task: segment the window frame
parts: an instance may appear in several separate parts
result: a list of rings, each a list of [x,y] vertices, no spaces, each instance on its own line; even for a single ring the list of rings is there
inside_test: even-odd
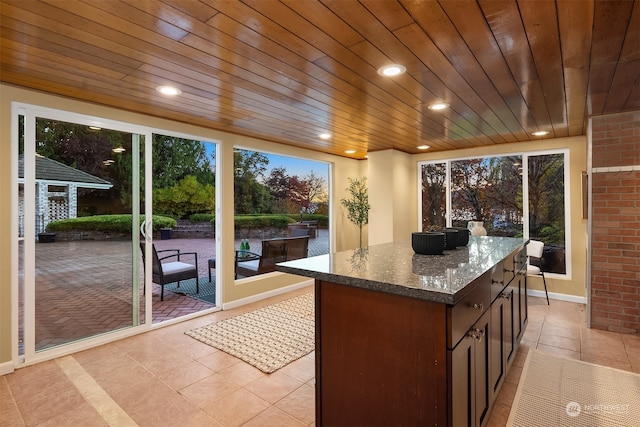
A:
[[[452,201],[451,194],[451,163],[455,161],[477,159],[484,159],[496,157],[522,156],[523,172],[522,176],[523,196],[524,203],[522,212],[523,218],[523,239],[529,240],[529,206],[528,175],[529,157],[558,154],[563,154],[564,186],[565,256],[565,274],[544,272],[546,277],[564,280],[572,280],[572,265],[571,256],[572,250],[570,189],[571,184],[570,169],[570,151],[567,147],[558,149],[538,150],[519,152],[498,153],[489,155],[451,157],[447,158],[436,158],[428,160],[422,160],[417,162],[418,223],[418,229],[422,230],[422,206],[423,202],[422,193],[422,175],[421,170],[423,165],[444,163],[446,168],[446,181],[444,186],[446,193],[446,209],[445,218],[447,227],[451,227],[452,223],[451,205]]]

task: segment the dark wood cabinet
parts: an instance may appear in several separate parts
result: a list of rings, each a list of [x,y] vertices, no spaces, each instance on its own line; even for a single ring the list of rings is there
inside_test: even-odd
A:
[[[490,359],[491,355],[490,337],[492,333],[490,310],[487,310],[481,317],[469,330],[465,336],[454,349],[449,351],[451,373],[449,377],[451,394],[451,426],[466,426],[470,427],[483,425],[490,409],[491,403]]]
[[[514,333],[515,323],[513,289],[507,285],[498,295],[496,299],[491,306],[491,334],[490,338],[491,352],[491,363],[490,367],[491,385],[491,395],[493,401],[496,397],[505,379],[508,368],[515,354],[516,337]]]
[[[486,425],[493,404],[510,368],[527,321],[526,279],[520,258],[521,248],[466,285],[463,297],[453,305],[409,296],[404,296],[316,279],[316,425],[321,426],[427,426],[431,425],[481,427]]]

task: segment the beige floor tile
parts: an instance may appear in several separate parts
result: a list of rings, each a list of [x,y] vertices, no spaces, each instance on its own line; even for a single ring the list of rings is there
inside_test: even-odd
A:
[[[523,335],[523,339],[527,341],[531,341],[535,342],[539,339],[542,329],[542,323],[529,322]]]
[[[157,376],[175,390],[179,390],[203,379],[212,376],[215,372],[196,361],[190,360],[186,360],[179,364],[175,365],[170,369]]]
[[[568,349],[553,346],[542,344],[538,344],[537,349],[544,352],[555,355],[578,360],[581,360],[581,354],[579,351],[575,351]]]
[[[622,340],[621,334],[603,331],[597,331],[590,329],[582,329],[582,341],[581,346],[583,354],[584,353],[595,355],[605,355],[612,359],[617,359],[623,361],[628,361],[625,345]]]
[[[280,371],[278,371],[270,375],[264,376],[246,385],[245,388],[261,398],[273,404],[304,384],[303,383]]]
[[[552,346],[576,352],[580,352],[581,348],[580,342],[579,338],[568,338],[560,336],[554,335],[541,334],[538,342],[547,346]]]
[[[632,352],[640,355],[640,336],[624,334],[623,333],[621,337],[622,339],[628,354]]]
[[[97,427],[106,427],[109,425],[97,411],[92,406],[85,402],[82,402],[68,411],[59,415],[48,417],[45,421],[38,425],[38,427],[57,427],[68,426]]]
[[[500,405],[511,406],[513,402],[517,389],[517,384],[507,383],[509,382],[504,382],[502,387],[499,393],[495,403],[496,405]]]
[[[205,412],[201,410],[191,415],[186,419],[182,420],[180,426],[183,427],[223,427],[222,424],[218,423],[215,419]]]
[[[582,360],[587,362],[592,363],[599,365],[607,366],[627,371],[633,372],[631,364],[628,360],[620,360],[623,358],[612,358],[605,355],[599,355],[586,353],[582,353]]]
[[[158,379],[154,378],[144,382],[122,390],[116,395],[111,396],[132,419],[142,427],[147,426],[160,427],[181,425],[176,420],[188,419],[200,409],[183,396],[177,393]]]
[[[241,360],[222,351],[218,350],[208,355],[197,359],[200,363],[207,367],[215,372],[219,372],[231,366],[242,362]]]
[[[267,375],[258,369],[246,363],[238,363],[227,368],[219,372],[219,375],[232,381],[241,386],[244,386]]]
[[[51,394],[39,399],[29,401],[25,406],[20,408],[22,414],[26,425],[39,425],[53,418],[63,419],[80,406],[86,405],[86,401],[73,385],[64,390]]]
[[[7,384],[5,376],[0,377],[0,414],[3,414],[0,418],[0,427],[19,427],[24,426],[24,422],[21,416],[15,401],[12,395],[8,384]]]
[[[306,382],[315,377],[315,360],[309,357],[305,356],[291,363],[280,369],[280,371],[302,382]]]
[[[98,384],[106,391],[110,394],[115,394],[123,389],[151,379],[153,375],[139,363],[125,354],[118,354],[114,358],[106,360],[101,357],[95,361],[90,361],[85,357],[81,359],[85,361],[81,365],[88,373],[92,375]]]
[[[510,405],[499,404],[495,404],[490,415],[488,422],[487,427],[501,427],[506,425],[511,409]]]
[[[520,367],[520,368],[524,367],[525,362],[530,348],[535,348],[536,344],[535,343],[529,344],[530,343],[521,342],[516,354],[512,367]]]
[[[523,367],[512,365],[505,379],[505,382],[511,383],[517,385],[519,382],[523,371]]]
[[[306,424],[312,423],[315,419],[315,389],[307,385],[304,385],[284,398],[277,402],[275,406],[297,419]]]
[[[180,393],[196,405],[201,408],[212,405],[216,401],[223,399],[227,396],[238,390],[240,386],[229,379],[217,374],[216,374],[188,386],[181,390]]]
[[[580,326],[576,324],[557,324],[549,323],[545,322],[542,327],[542,334],[551,335],[568,338],[576,339],[580,339]]]
[[[223,425],[228,427],[239,426],[250,420],[270,406],[269,403],[253,394],[245,389],[241,388],[223,398],[203,408],[203,410],[213,417],[216,421]]]
[[[184,354],[191,359],[198,359],[206,356],[212,354],[218,350],[215,348],[199,341],[189,336],[184,333],[185,329],[180,332],[175,332],[169,335],[165,335],[162,337],[162,341],[174,349]]]
[[[272,427],[276,426],[281,427],[302,427],[307,425],[303,423],[277,408],[272,406],[259,414],[255,417],[243,425],[243,427]]]

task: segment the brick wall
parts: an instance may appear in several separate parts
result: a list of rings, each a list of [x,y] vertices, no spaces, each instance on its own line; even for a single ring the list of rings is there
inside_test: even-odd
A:
[[[592,118],[592,161],[591,263],[591,327],[619,332],[640,334],[640,111],[618,115]]]

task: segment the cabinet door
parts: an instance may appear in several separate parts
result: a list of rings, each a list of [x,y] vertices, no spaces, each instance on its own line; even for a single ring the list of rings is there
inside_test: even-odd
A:
[[[456,426],[481,427],[485,422],[490,406],[490,368],[489,364],[491,351],[490,338],[491,329],[490,324],[490,310],[487,310],[454,349],[450,351],[451,363],[451,425]]]
[[[474,379],[475,363],[474,345],[476,340],[472,335],[467,334],[450,353],[451,361],[450,365],[452,370],[450,377],[451,379],[451,421],[449,424],[453,426],[465,426],[470,427],[474,426],[474,408],[475,404],[474,400],[475,378]]]
[[[521,270],[515,277],[509,286],[512,288],[514,301],[513,305],[514,311],[515,309],[514,316],[515,335],[518,342],[521,339],[525,329],[528,317],[526,276]]]
[[[515,353],[514,317],[513,314],[513,289],[507,286],[498,296],[491,306],[491,338],[490,342],[491,348],[490,370],[491,390],[491,403],[495,400],[506,375],[508,367]]]
[[[474,372],[475,380],[475,416],[475,426],[479,427],[485,425],[491,404],[490,362],[491,358],[491,354],[490,337],[492,332],[490,310],[487,310],[474,326],[477,333],[476,340],[474,344],[475,360]]]

